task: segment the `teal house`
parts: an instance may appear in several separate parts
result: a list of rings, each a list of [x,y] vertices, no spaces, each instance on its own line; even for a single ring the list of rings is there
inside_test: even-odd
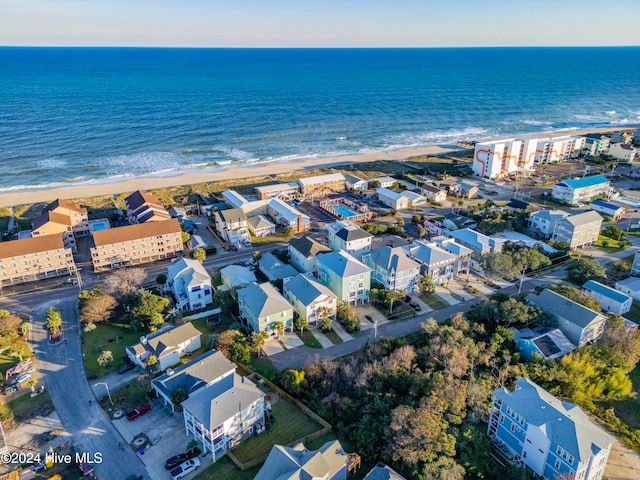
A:
[[[334,252],[317,255],[318,269],[318,277],[322,283],[328,287],[340,300],[347,301],[353,305],[365,304],[369,302],[369,298],[371,279],[371,269],[344,251],[340,250]]]
[[[266,282],[262,284],[253,283],[237,291],[240,316],[246,320],[249,327],[255,332],[266,332],[272,335],[277,335],[273,325],[277,322],[283,322],[285,330],[293,330],[293,307],[270,283]]]

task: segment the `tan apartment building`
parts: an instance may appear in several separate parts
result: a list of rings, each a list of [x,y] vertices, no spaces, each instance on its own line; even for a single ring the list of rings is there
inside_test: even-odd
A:
[[[139,190],[126,197],[125,201],[127,212],[127,218],[130,224],[140,224],[150,222],[155,222],[164,221],[170,219],[171,217],[158,198],[150,192]]]
[[[0,243],[0,286],[29,282],[44,278],[75,274],[76,269],[71,249],[65,247],[61,235],[46,235],[44,236],[4,242]]]
[[[329,194],[342,192],[346,190],[346,179],[341,173],[336,173],[297,179],[301,189],[301,193],[306,197],[315,198]]]
[[[95,245],[91,250],[91,254],[94,270],[98,271],[132,264],[149,262],[174,256],[183,250],[181,228],[177,219],[132,225],[94,232],[93,236]]]
[[[43,208],[41,215],[32,222],[32,237],[40,237],[50,235],[61,235],[65,248],[71,248],[74,253],[77,249],[76,242],[76,237],[86,236],[90,234],[87,209],[81,207],[73,202],[61,199],[58,199]]]

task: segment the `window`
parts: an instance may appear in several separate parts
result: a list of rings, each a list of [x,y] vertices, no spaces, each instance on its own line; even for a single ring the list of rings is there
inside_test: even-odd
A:
[[[511,429],[511,432],[514,432],[515,430],[515,425],[513,422],[511,425],[510,431]]]
[[[557,460],[555,461],[555,465],[554,465],[556,470],[559,470],[560,466],[560,462],[561,461]]]

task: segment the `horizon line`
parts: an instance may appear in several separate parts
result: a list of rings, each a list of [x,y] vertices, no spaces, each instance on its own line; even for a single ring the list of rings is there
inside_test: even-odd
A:
[[[278,49],[299,50],[326,49],[343,50],[354,49],[365,50],[369,49],[374,50],[386,49],[390,50],[411,49],[464,49],[487,48],[485,49],[500,48],[635,48],[640,47],[640,44],[610,45],[461,45],[439,46],[196,46],[154,45],[4,45],[0,44],[0,48],[124,48],[143,48],[174,49],[226,49],[230,50],[251,49]]]

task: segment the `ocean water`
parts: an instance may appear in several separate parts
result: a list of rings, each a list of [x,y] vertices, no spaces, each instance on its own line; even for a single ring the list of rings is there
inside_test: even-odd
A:
[[[168,175],[238,163],[259,162],[388,150],[401,147],[454,143],[458,140],[479,140],[500,136],[567,129],[640,123],[640,47],[558,48],[357,49],[175,49],[153,48],[25,48],[0,47],[0,190],[49,185],[111,181],[140,175]]]

